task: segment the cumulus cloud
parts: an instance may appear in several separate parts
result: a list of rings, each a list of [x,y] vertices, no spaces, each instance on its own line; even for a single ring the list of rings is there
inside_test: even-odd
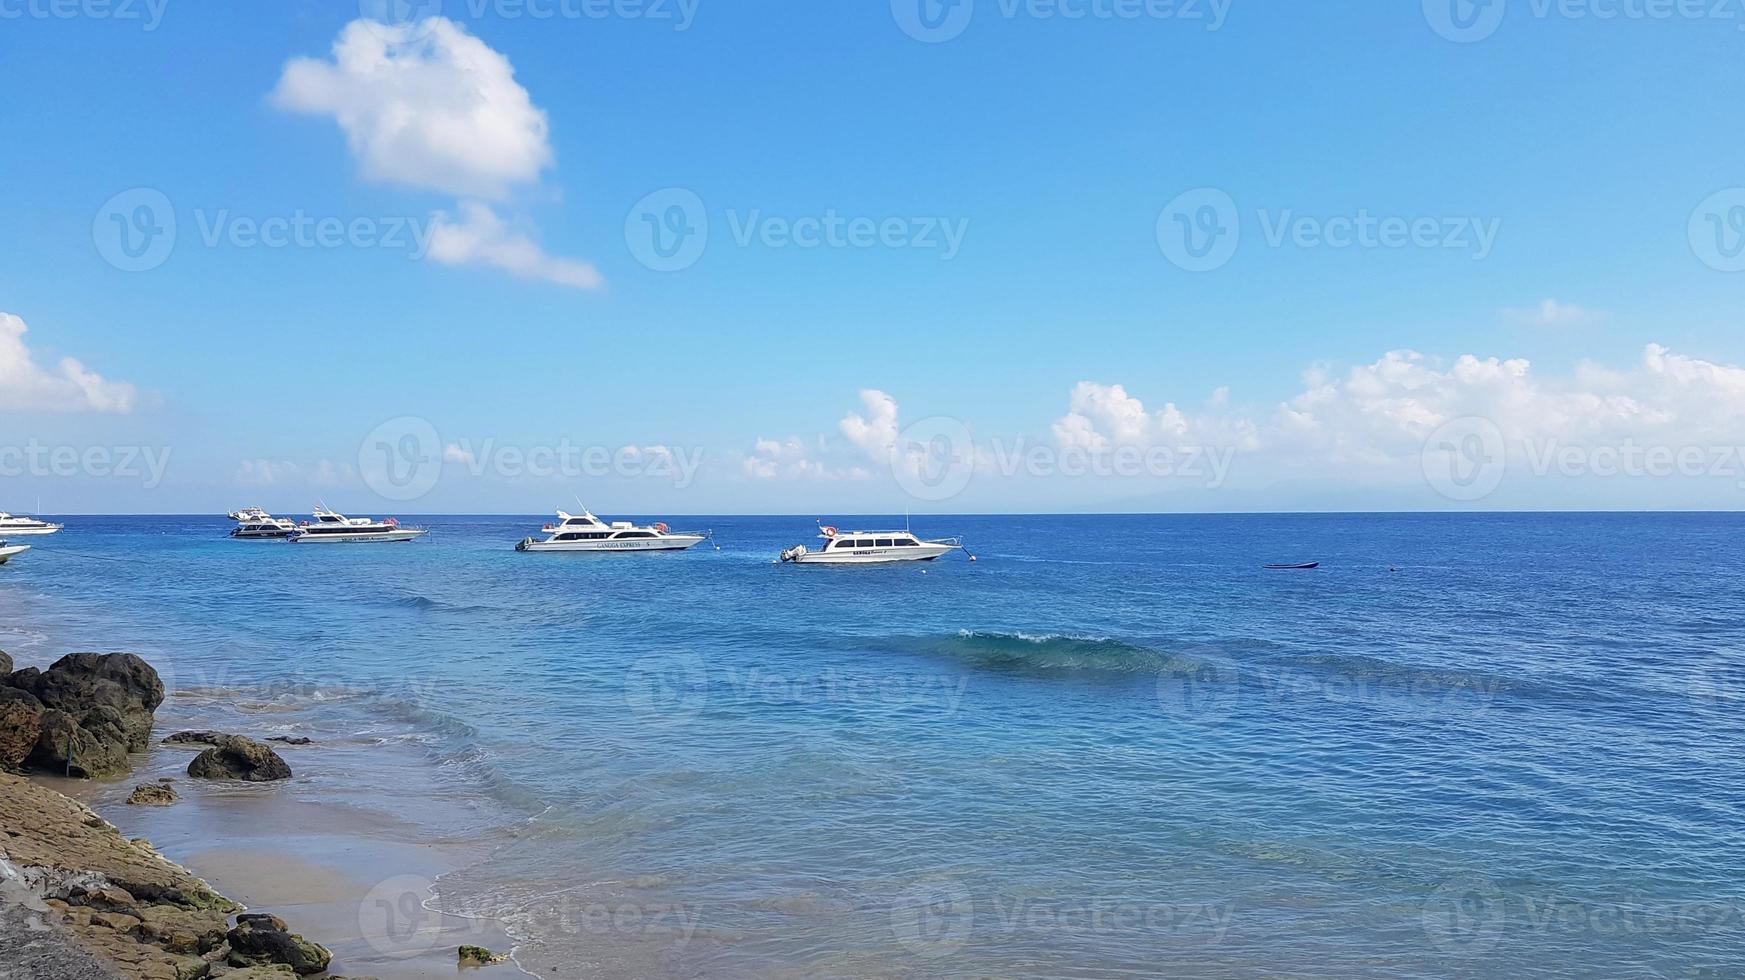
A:
[[[1576,326],[1596,322],[1604,317],[1599,312],[1576,305],[1547,298],[1534,307],[1509,309],[1503,311],[1504,320],[1520,325],[1546,327]]]
[[[138,401],[138,393],[132,384],[109,381],[74,358],[65,356],[51,369],[38,365],[24,338],[28,328],[24,320],[17,315],[0,312],[0,410],[28,412],[128,414],[133,411]]]
[[[432,228],[428,256],[446,265],[483,264],[501,269],[521,278],[541,280],[579,288],[598,289],[604,281],[594,265],[576,260],[550,256],[529,236],[512,228],[487,206],[478,202],[461,202],[459,221],[450,219],[446,213],[439,212]]]
[[[1071,393],[1068,412],[1053,427],[1059,445],[1101,453],[1118,446],[1187,445],[1234,447],[1278,462],[1301,464],[1325,476],[1328,466],[1385,466],[1419,460],[1427,438],[1444,424],[1468,417],[1493,421],[1511,443],[1615,444],[1630,439],[1660,443],[1728,442],[1745,439],[1745,369],[1672,352],[1657,344],[1648,346],[1636,365],[1619,370],[1584,363],[1565,376],[1543,376],[1525,359],[1463,355],[1447,365],[1414,350],[1395,351],[1340,373],[1316,367],[1305,373],[1302,392],[1271,409],[1243,415],[1228,409],[1227,398],[1215,396],[1204,412],[1184,412],[1172,403],[1153,412],[1121,386],[1082,382]]]
[[[509,60],[446,18],[434,17],[414,25],[390,25],[359,19],[345,26],[332,48],[332,60],[296,57],[288,62],[271,97],[274,104],[289,111],[332,117],[346,134],[348,143],[366,178],[450,192],[458,196],[501,198],[511,186],[534,182],[553,161],[546,116],[516,79]]]
[[[880,461],[888,459],[896,446],[898,434],[898,406],[894,398],[882,391],[875,389],[863,389],[858,394],[867,412],[866,417],[852,411],[838,423],[838,430],[849,443],[871,459]]]
[[[509,59],[446,18],[433,17],[398,26],[360,19],[345,26],[333,46],[331,59],[295,58],[287,63],[270,98],[274,105],[287,111],[332,118],[343,132],[365,179],[449,193],[459,197],[458,218],[437,212],[428,255],[443,264],[484,264],[520,277],[578,288],[599,288],[602,278],[590,263],[548,255],[532,234],[513,228],[486,201],[503,202],[515,188],[534,185],[554,162],[547,117],[520,83]]]
[[[1258,441],[1258,429],[1252,422],[1224,414],[1230,395],[1227,386],[1215,390],[1208,402],[1207,412],[1190,415],[1171,401],[1156,411],[1148,410],[1141,399],[1128,393],[1124,386],[1084,381],[1076,385],[1069,397],[1069,412],[1053,425],[1055,440],[1063,448],[1103,454],[1119,447],[1150,448],[1157,446],[1216,445],[1250,448]]]

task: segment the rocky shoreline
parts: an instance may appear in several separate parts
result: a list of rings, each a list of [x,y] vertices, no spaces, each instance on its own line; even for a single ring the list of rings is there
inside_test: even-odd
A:
[[[129,840],[88,807],[29,777],[113,778],[131,772],[130,755],[151,746],[155,712],[165,696],[160,678],[147,662],[131,654],[70,654],[45,669],[14,669],[10,658],[0,651],[0,976],[142,980],[294,980],[299,977],[330,978],[331,953],[272,915],[251,912],[216,892],[197,876],[162,856],[144,839]],[[162,741],[200,749],[186,770],[190,779],[268,782],[291,778],[290,766],[261,741],[218,732],[180,732]],[[138,785],[127,802],[134,805],[173,806],[179,798],[170,779]]]

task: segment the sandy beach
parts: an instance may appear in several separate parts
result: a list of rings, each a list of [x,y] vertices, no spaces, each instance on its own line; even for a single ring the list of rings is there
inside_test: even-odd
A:
[[[187,773],[204,744],[164,744],[176,720],[205,709],[201,698],[179,704],[171,697],[144,750],[127,754],[132,771],[93,779],[0,773],[0,860],[5,860],[4,934],[19,937],[0,953],[0,977],[15,969],[20,977],[92,977],[94,961],[118,977],[181,980],[214,975],[253,980],[257,976],[372,977],[389,980],[453,977],[462,945],[508,953],[512,941],[496,923],[433,912],[432,884],[440,875],[479,858],[489,841],[433,840],[428,828],[321,794],[322,781],[360,763],[361,749],[278,743],[297,767],[292,778],[264,782],[199,780]],[[320,970],[274,962],[247,963],[235,946],[237,916],[266,915],[287,924],[285,931],[331,957]],[[136,787],[170,787],[177,799],[167,807],[129,804]],[[511,961],[489,966],[492,976],[524,976]]]

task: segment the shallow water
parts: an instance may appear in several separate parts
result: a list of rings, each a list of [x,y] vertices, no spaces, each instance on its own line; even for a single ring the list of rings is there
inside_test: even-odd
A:
[[[1745,519],[1730,515],[1315,516],[918,518],[923,535],[963,534],[981,560],[856,570],[772,565],[776,552],[811,536],[805,518],[707,518],[673,522],[715,529],[721,549],[646,556],[522,555],[511,548],[543,518],[427,518],[433,535],[410,545],[318,548],[226,540],[222,518],[82,518],[0,572],[0,644],[28,663],[74,648],[132,649],[152,659],[186,703],[251,704],[249,724],[317,734],[376,761],[343,791],[441,840],[487,842],[491,856],[434,882],[443,910],[503,917],[521,940],[519,963],[545,976],[1184,975],[1219,976],[1741,975],[1745,968],[1745,565],[1731,558]],[[1263,562],[1322,560],[1315,572],[1262,572]]]

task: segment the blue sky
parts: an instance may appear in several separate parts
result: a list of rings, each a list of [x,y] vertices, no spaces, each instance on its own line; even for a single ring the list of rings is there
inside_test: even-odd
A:
[[[1745,80],[1745,4],[1633,17],[1609,0],[1560,7],[1510,0],[1482,39],[1449,40],[1427,4],[1143,3],[1002,3],[931,9],[962,32],[929,42],[904,31],[922,0],[862,4],[445,2],[441,19],[353,27],[387,74],[344,65],[333,49],[361,12],[355,4],[192,5],[60,7],[0,2],[0,134],[0,309],[27,326],[0,367],[0,509],[74,512],[206,512],[254,502],[296,513],[319,499],[359,512],[544,511],[583,495],[600,511],[721,512],[1735,507],[1744,490],[1718,456],[1745,436],[1745,339],[1736,326],[1743,279],[1729,267],[1735,206],[1745,206],[1745,138],[1723,107]],[[414,259],[399,245],[258,245],[247,224],[306,215],[386,235],[441,212],[446,245]],[[174,245],[143,272],[116,267],[110,201],[132,216],[139,188],[157,192],[175,219]],[[1217,268],[1195,272],[1171,261],[1172,207],[1194,218],[1207,200],[1241,242]],[[708,224],[708,246],[681,270],[651,269],[641,201],[659,221],[677,199]],[[795,246],[785,228],[809,219],[896,229],[887,242]],[[1358,217],[1436,230],[1400,247],[1326,244]],[[570,448],[638,449],[607,468],[562,464],[533,475],[500,452],[561,456]],[[1444,462],[1485,473],[1505,462],[1498,485],[1477,496],[1434,476]],[[95,447],[168,459],[159,475],[83,457]],[[401,453],[403,472],[384,485],[369,459]],[[59,360],[70,355],[103,385],[69,383]],[[42,462],[54,448],[82,454],[74,467]],[[1608,474],[1605,453],[1643,460]],[[1723,249],[1701,243],[1712,213]],[[1229,457],[1222,476],[1194,463]]]

